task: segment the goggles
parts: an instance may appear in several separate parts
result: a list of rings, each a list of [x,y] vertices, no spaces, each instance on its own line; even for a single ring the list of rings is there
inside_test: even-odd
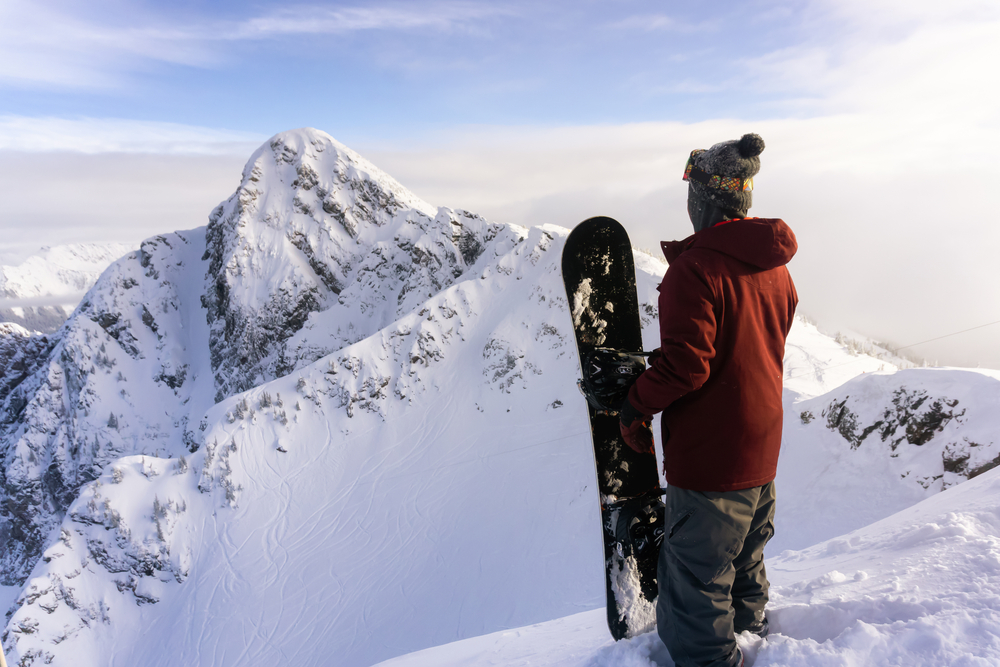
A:
[[[686,165],[682,180],[693,180],[718,190],[737,192],[753,190],[753,178],[745,179],[709,174],[694,165],[694,157],[706,151],[703,149],[696,149],[691,152]]]

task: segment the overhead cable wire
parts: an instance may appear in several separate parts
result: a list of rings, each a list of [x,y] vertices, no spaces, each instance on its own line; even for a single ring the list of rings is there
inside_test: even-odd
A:
[[[883,348],[892,354],[895,354],[901,350],[946,338],[994,325],[1000,324],[1000,320],[965,329],[908,345],[895,348]],[[813,373],[817,370],[825,371],[856,363],[859,363],[867,360],[859,358],[835,365],[826,367],[822,369],[814,369],[798,374],[785,377],[784,380],[790,380],[805,376]],[[865,356],[882,361],[887,361],[867,354]]]
[[[900,347],[894,349],[896,351],[939,340],[970,331],[998,324],[1000,324],[1000,320],[991,322],[959,331],[947,334],[934,338]]]

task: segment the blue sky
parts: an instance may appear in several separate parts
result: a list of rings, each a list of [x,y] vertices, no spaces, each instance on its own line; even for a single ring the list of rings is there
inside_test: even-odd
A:
[[[156,233],[204,225],[208,212],[235,189],[242,164],[256,146],[278,131],[315,126],[362,153],[428,201],[523,225],[549,222],[569,227],[592,214],[619,217],[640,247],[689,234],[680,171],[688,152],[754,130],[767,141],[751,215],[782,217],[797,231],[801,248],[792,266],[805,310],[830,330],[853,329],[903,345],[1000,319],[1000,228],[992,218],[1000,128],[1000,4],[994,0],[808,0],[704,3],[638,0],[523,2],[140,2],[2,0],[0,7],[0,230],[0,263],[13,263],[37,247],[71,241],[136,241]],[[1000,326],[912,350],[942,363],[1000,367]]]
[[[0,77],[5,93],[0,113],[21,116],[119,117],[272,134],[276,128],[303,126],[336,127],[345,138],[407,134],[462,124],[595,124],[670,120],[691,121],[722,115],[736,104],[743,119],[770,117],[777,110],[814,113],[810,92],[788,82],[760,59],[805,46],[831,46],[830,57],[837,56],[830,34],[851,30],[849,19],[805,2],[718,2],[708,14],[702,4],[640,0],[549,2],[333,2],[306,4],[218,2],[214,3],[36,2],[8,0],[4,3],[3,56]]]

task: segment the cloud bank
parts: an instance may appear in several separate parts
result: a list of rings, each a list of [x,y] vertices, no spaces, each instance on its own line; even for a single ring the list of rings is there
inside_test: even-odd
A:
[[[182,154],[217,155],[246,155],[267,138],[258,134],[193,126],[176,123],[140,121],[118,118],[82,118],[32,117],[7,115],[0,117],[0,151],[14,151],[30,153],[62,151],[87,154],[118,153],[171,155]]]

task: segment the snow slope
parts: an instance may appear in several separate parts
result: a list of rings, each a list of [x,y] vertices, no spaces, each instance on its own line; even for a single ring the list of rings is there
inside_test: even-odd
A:
[[[208,412],[199,450],[186,458],[186,473],[174,461],[146,456],[120,460],[122,481],[116,484],[113,465],[73,503],[63,527],[65,539],[49,548],[27,584],[25,602],[10,620],[20,655],[71,650],[103,664],[145,664],[171,647],[180,660],[212,655],[216,664],[239,664],[245,656],[320,665],[334,652],[345,665],[363,665],[416,648],[598,606],[602,600],[600,542],[584,406],[576,401],[575,366],[557,260],[564,230],[534,229],[503,252],[490,251],[470,276],[381,332],[292,374],[218,404]],[[140,627],[168,625],[186,619],[175,631],[138,640]],[[65,617],[27,633],[31,626],[54,604]],[[166,510],[169,529],[156,529],[156,499]],[[565,545],[595,557],[561,558]],[[73,605],[66,603],[65,588],[74,588]],[[107,619],[107,630],[91,619]],[[250,616],[228,612],[251,609]]]
[[[492,243],[509,245],[520,234],[512,228],[493,225],[472,214],[430,207],[352,151],[313,129],[277,135],[252,155],[238,190],[212,213],[208,227],[154,237],[107,269],[56,337],[28,344],[22,334],[0,337],[30,372],[2,373],[3,409],[0,415],[4,484],[0,506],[0,583],[22,583],[81,488],[118,457],[139,454],[175,457],[195,450],[202,416],[216,401],[287,373],[349,343],[367,337],[454,280]]]
[[[981,369],[909,369],[863,373],[820,397],[803,399],[786,392],[782,453],[779,459],[777,483],[782,504],[776,518],[776,533],[766,552],[771,555],[786,549],[798,549],[875,522],[951,486],[981,474],[1000,463],[1000,423],[1000,372]]]
[[[305,665],[365,665],[426,647],[602,607],[604,594],[595,482],[585,405],[576,388],[577,365],[558,262],[567,230],[549,226],[529,230],[426,204],[355,153],[314,129],[278,134],[250,157],[239,190],[213,212],[206,228],[155,237],[108,269],[57,336],[41,345],[11,329],[10,355],[22,370],[4,377],[0,423],[5,496],[0,522],[0,568],[6,583],[23,585],[2,637],[9,656],[27,664],[158,664],[162,658],[219,665],[282,661]],[[790,337],[785,466],[779,473],[783,503],[808,507],[778,528],[787,549],[803,547],[883,517],[941,488],[922,484],[945,459],[913,461],[911,478],[892,482],[868,513],[849,516],[814,492],[816,483],[863,489],[883,481],[861,470],[883,455],[870,437],[859,448],[826,418],[803,423],[800,412],[847,400],[836,387],[848,363],[871,371],[890,368],[881,360],[856,355],[798,321]],[[638,251],[635,255],[646,348],[656,346],[655,302],[664,262]],[[944,451],[944,438],[974,438],[989,425],[989,399],[918,444]],[[951,402],[967,376],[917,375],[904,383]],[[872,415],[895,404],[889,388],[871,400]],[[878,386],[896,376],[868,374]],[[847,402],[862,422],[869,414]],[[826,476],[824,466],[847,472]]]
[[[839,343],[835,338],[823,333],[803,316],[796,316],[792,332],[786,342],[783,384],[786,390],[793,393],[796,401],[822,395],[840,386],[849,380],[864,373],[881,372],[890,372],[914,366],[908,360],[896,357],[870,343],[862,346],[853,338]],[[871,350],[874,354],[865,353],[864,349]]]
[[[529,531],[539,537],[559,523],[563,542],[593,526],[593,505],[576,501],[592,482],[582,407],[566,408],[577,362],[566,353],[565,301],[557,268],[563,230],[527,230],[487,223],[470,214],[388,204],[413,198],[320,132],[301,131],[278,136],[250,158],[241,189],[213,215],[208,229],[154,238],[108,271],[68,323],[58,341],[8,399],[5,470],[14,501],[7,535],[30,536],[47,557],[35,563],[24,537],[6,543],[10,577],[35,565],[4,640],[22,657],[44,659],[70,654],[96,664],[149,649],[133,610],[156,617],[189,594],[199,612],[185,615],[209,645],[193,642],[190,650],[235,656],[224,624],[248,622],[200,601],[204,591],[231,591],[232,609],[261,609],[262,638],[270,621],[285,632],[298,614],[324,609],[337,629],[311,645],[293,633],[267,650],[306,661],[335,651],[353,665],[502,626],[592,607],[599,601],[600,586],[579,587],[575,571],[601,572],[595,560],[545,573],[527,565],[553,548],[549,540],[533,539],[514,560],[507,547],[523,535],[525,516],[538,524]],[[486,567],[531,573],[513,587],[488,581],[505,603],[486,610],[460,600],[483,591],[454,589],[453,580],[475,581]],[[285,551],[306,560],[292,562],[298,584],[284,593],[238,586],[231,580],[265,581]],[[239,386],[298,369],[281,379],[211,407],[213,400]],[[366,243],[351,253],[310,262],[324,242],[350,250],[358,239]],[[425,611],[445,603],[457,601],[448,624],[432,621]],[[289,484],[287,470],[270,481],[256,473],[283,465],[306,476]],[[129,482],[137,468],[137,479],[177,480],[169,492]],[[351,306],[337,328],[309,324]],[[576,502],[575,517],[536,510]],[[333,290],[322,278],[343,271]],[[291,549],[281,537],[287,531],[299,536]],[[330,586],[315,585],[333,567]],[[523,483],[535,478],[534,492],[525,495]],[[362,342],[329,353],[358,335]],[[243,429],[262,449],[242,442]],[[482,557],[483,540],[494,547]]]
[[[91,242],[45,247],[16,266],[0,266],[0,322],[14,323],[31,330],[52,333],[63,323],[88,289],[94,284],[100,275],[113,261],[135,249],[135,245],[115,243],[97,244]]]
[[[927,666],[954,665],[985,667],[1000,663],[1000,486],[1000,471],[993,471],[861,529],[800,551],[790,551],[768,561],[773,596],[768,608],[772,634],[764,641],[745,633],[737,639],[756,667],[791,667],[885,665]],[[674,663],[654,632],[615,644],[607,633],[601,609],[529,627],[503,631],[385,661],[379,667],[474,667],[491,665],[549,667],[668,667]]]

